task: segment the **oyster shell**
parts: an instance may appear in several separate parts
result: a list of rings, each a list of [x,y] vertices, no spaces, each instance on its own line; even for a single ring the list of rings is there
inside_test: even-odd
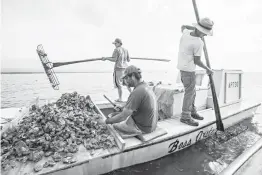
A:
[[[28,158],[30,160],[36,162],[40,161],[44,155],[44,152],[42,151],[34,151],[32,152],[31,152]]]
[[[41,171],[43,169],[43,165],[39,164],[36,164],[34,167],[34,171],[37,172]]]
[[[50,159],[49,161],[48,159],[48,161],[44,163],[43,167],[46,168],[50,166],[51,167],[52,167],[57,163],[55,162],[54,161]]]
[[[59,153],[55,152],[55,153],[52,157],[55,162],[58,162],[62,160],[62,157]]]
[[[106,125],[100,123],[101,117],[94,104],[89,96],[84,97],[76,92],[71,93],[65,93],[55,102],[40,107],[36,105],[31,106],[29,114],[23,118],[17,126],[9,129],[1,135],[1,164],[3,169],[8,169],[10,166],[10,161],[17,159],[22,162],[31,161],[37,162],[41,160],[43,156],[47,157],[52,156],[53,161],[52,165],[56,162],[62,161],[65,163],[71,163],[76,161],[76,158],[69,156],[63,158],[62,154],[75,154],[79,149],[79,145],[83,144],[87,150],[92,151],[96,149],[107,149],[116,146],[113,136],[109,132]],[[40,170],[42,167],[35,167],[36,170]],[[51,165],[45,164],[45,167]]]

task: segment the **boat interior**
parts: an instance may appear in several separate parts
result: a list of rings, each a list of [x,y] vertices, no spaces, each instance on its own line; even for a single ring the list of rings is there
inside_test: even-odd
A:
[[[195,104],[200,115],[204,117],[204,120],[198,121],[200,126],[193,127],[180,122],[180,115],[182,107],[183,97],[183,86],[178,74],[176,85],[164,84],[158,84],[152,87],[157,97],[158,103],[159,119],[157,128],[154,132],[136,137],[126,138],[122,139],[122,144],[121,149],[124,150],[132,149],[139,146],[158,142],[183,135],[194,131],[216,122],[215,111],[214,113],[212,95],[209,85],[209,80],[204,71],[196,71],[196,99]],[[219,103],[221,116],[222,120],[234,115],[240,113],[260,104],[249,100],[242,100],[241,95],[241,91],[242,71],[238,70],[216,70],[213,76],[215,83],[216,91]],[[114,111],[112,105],[107,102],[96,103],[98,107],[105,116],[107,116]],[[230,123],[232,126],[234,123]]]

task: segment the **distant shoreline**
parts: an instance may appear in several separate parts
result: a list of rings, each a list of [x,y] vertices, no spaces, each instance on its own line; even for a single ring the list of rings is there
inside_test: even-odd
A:
[[[79,72],[77,71],[67,72],[63,71],[59,72],[55,72],[56,74],[67,73],[112,73],[112,71],[110,70],[106,71],[85,71],[87,72],[83,71]],[[45,72],[1,72],[1,74],[45,74]],[[169,71],[163,70],[144,70],[143,72],[149,73],[156,72],[154,73],[159,72],[163,72],[167,73]],[[262,73],[262,70],[261,72],[257,71],[244,71],[244,73]]]
[[[45,74],[45,72],[1,72],[1,74]],[[54,72],[57,73],[109,73],[112,71],[106,71],[104,72]]]
[[[45,74],[45,72],[1,72],[1,74]],[[83,72],[79,72],[75,71],[77,72],[55,72],[56,74],[65,73],[112,73],[112,71],[95,71]],[[163,70],[146,70],[143,72],[167,72],[169,71]]]

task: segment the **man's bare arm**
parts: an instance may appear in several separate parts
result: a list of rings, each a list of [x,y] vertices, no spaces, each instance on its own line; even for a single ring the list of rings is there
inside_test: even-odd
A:
[[[105,60],[108,60],[112,62],[116,62],[117,58],[113,57],[105,57]]]
[[[182,33],[184,29],[193,30],[195,29],[195,27],[187,25],[182,25],[181,27],[181,31]]]
[[[118,123],[127,119],[128,116],[132,115],[133,111],[129,109],[124,108],[123,111],[115,116],[111,117],[113,118],[109,118],[106,120],[106,124],[109,124]]]
[[[194,56],[194,63],[198,66],[206,70],[208,74],[212,74],[214,72],[209,68],[201,61],[201,57],[199,56]]]
[[[130,59],[128,51],[127,54],[127,61],[130,62]]]

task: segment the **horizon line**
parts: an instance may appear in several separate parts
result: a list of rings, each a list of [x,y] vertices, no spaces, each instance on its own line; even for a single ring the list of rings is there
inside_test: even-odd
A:
[[[27,71],[23,72],[22,70],[22,72],[16,71],[18,72],[14,71],[4,71],[6,72],[1,72],[1,74],[34,74],[34,73],[38,74],[42,74],[43,72],[43,74],[46,72],[32,71]],[[110,73],[114,71],[60,71],[58,72],[54,72],[57,73]],[[165,70],[145,70],[142,72],[153,72],[151,71],[157,72],[161,71],[162,72],[169,72]]]

